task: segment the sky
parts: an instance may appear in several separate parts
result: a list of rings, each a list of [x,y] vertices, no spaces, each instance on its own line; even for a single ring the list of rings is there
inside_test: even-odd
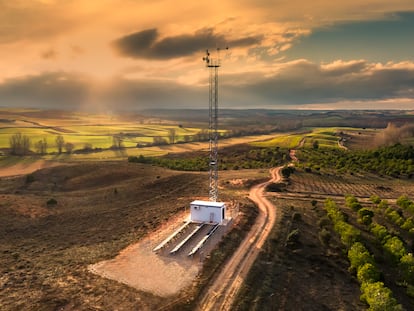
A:
[[[316,109],[414,109],[414,0],[349,0],[345,1],[319,0],[212,0],[207,2],[175,0],[0,0],[0,107],[10,108],[14,107],[83,110],[99,112],[123,111],[159,108],[208,108],[208,69],[202,59],[209,48],[211,58],[220,58],[219,81],[219,104],[221,108]]]

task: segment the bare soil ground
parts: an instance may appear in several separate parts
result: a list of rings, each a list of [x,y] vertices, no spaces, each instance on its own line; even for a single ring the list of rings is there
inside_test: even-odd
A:
[[[43,159],[40,159],[26,164],[22,163],[17,163],[13,165],[10,166],[0,167],[0,177],[16,176],[19,175],[29,174],[35,171],[40,169],[62,165],[62,163],[42,160]]]
[[[388,178],[371,175],[362,176],[342,175],[340,176],[314,173],[297,172],[291,175],[288,190],[289,194],[317,195],[344,196],[344,194],[352,194],[361,197],[369,198],[373,194],[380,196],[382,198],[397,198],[402,195],[414,192],[414,183],[410,180]]]
[[[365,306],[359,300],[359,284],[348,272],[348,263],[341,249],[339,239],[332,238],[328,247],[320,242],[318,221],[321,216],[321,206],[313,210],[310,202],[302,202],[290,199],[274,198],[274,204],[279,208],[280,216],[262,252],[249,275],[243,288],[232,310],[312,310],[316,311],[325,310],[364,310]]]
[[[164,230],[160,230],[146,237],[135,244],[129,246],[113,259],[100,262],[89,266],[90,271],[107,278],[126,284],[139,290],[149,292],[162,297],[168,297],[179,293],[179,291],[190,285],[197,275],[201,266],[196,258],[179,257],[171,255],[162,256],[152,251],[157,244],[162,241],[158,238],[171,234],[178,225],[182,224],[182,219],[184,215],[178,218],[168,222],[168,226],[164,226]]]

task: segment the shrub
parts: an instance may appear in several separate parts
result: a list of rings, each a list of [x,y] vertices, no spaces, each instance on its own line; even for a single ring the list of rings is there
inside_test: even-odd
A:
[[[302,218],[301,214],[296,212],[292,215],[292,220],[295,221],[300,221]]]
[[[299,239],[299,229],[293,229],[288,235],[286,239],[286,245],[292,245],[297,243]]]
[[[381,200],[379,204],[378,203],[378,208],[383,209],[387,209],[389,207],[388,202],[387,200]]]
[[[401,305],[398,305],[396,299],[392,297],[392,293],[390,289],[384,286],[384,283],[380,282],[375,282],[373,283],[363,283],[361,287],[362,294],[361,296],[361,300],[366,302],[369,306],[369,310],[376,311],[395,310],[395,311],[399,310],[403,310]]]
[[[353,226],[343,221],[340,221],[335,224],[334,229],[335,227],[335,231],[339,233],[341,238],[341,242],[348,248],[360,239],[360,231]]]
[[[52,198],[50,199],[46,202],[47,204],[47,206],[54,206],[58,204],[56,203],[58,203],[56,199]]]
[[[30,174],[26,176],[26,181],[25,179],[26,184],[27,184],[31,183],[35,181],[35,178],[33,174]]]
[[[407,219],[406,220],[401,226],[402,229],[409,231],[414,228],[414,221],[412,217],[411,217]]]
[[[386,211],[386,215],[388,219],[399,226],[402,226],[404,223],[405,222],[403,217],[396,211],[391,209],[392,208],[388,208]]]
[[[360,284],[367,283],[373,283],[379,281],[380,275],[379,271],[376,268],[373,264],[368,262],[359,267],[357,271],[357,277]]]
[[[385,243],[387,239],[389,239],[391,236],[388,231],[387,228],[377,223],[373,223],[371,226],[370,230],[374,235],[381,243]]]
[[[371,202],[373,202],[375,204],[379,204],[381,201],[380,197],[376,195],[372,195],[370,198]]]
[[[285,178],[289,178],[289,176],[293,173],[294,169],[292,167],[288,166],[284,166],[281,171],[282,176]]]
[[[358,202],[354,202],[350,204],[349,207],[354,211],[359,211],[362,207],[362,205]]]
[[[407,254],[407,252],[402,241],[397,237],[393,237],[389,238],[384,244],[384,249],[389,252],[389,253],[394,259],[398,260],[406,254]]]
[[[366,208],[362,208],[358,210],[358,217],[359,217],[358,221],[366,225],[368,225],[372,223],[372,218],[374,215],[374,213],[370,210]]]
[[[365,247],[362,243],[358,242],[355,242],[350,248],[348,252],[348,258],[350,262],[350,270],[358,271],[360,267],[368,263],[374,265],[374,260],[367,249]]]
[[[348,207],[351,207],[349,206],[353,203],[358,203],[358,201],[355,196],[351,195],[347,194],[349,195],[345,195],[345,202]]]
[[[412,253],[408,253],[408,254],[402,256],[400,260],[400,272],[404,281],[408,282],[409,284],[414,285],[414,258]]]
[[[328,226],[330,223],[330,221],[328,217],[324,216],[325,217],[320,218],[318,222],[319,227],[322,228]]]
[[[322,229],[319,233],[319,238],[322,244],[325,245],[329,245],[329,243],[331,239],[331,233],[326,228],[322,228]]]
[[[412,203],[406,195],[403,195],[399,197],[396,202],[398,206],[399,206],[404,209],[407,209]]]

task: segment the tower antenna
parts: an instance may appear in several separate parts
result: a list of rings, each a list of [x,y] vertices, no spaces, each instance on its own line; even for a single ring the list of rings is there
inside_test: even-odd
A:
[[[209,197],[210,201],[216,202],[218,198],[218,127],[218,70],[221,65],[220,56],[220,48],[217,48],[217,55],[215,58],[211,57],[209,50],[206,50],[206,55],[202,60],[206,63],[206,67],[209,68],[209,138],[209,187]]]

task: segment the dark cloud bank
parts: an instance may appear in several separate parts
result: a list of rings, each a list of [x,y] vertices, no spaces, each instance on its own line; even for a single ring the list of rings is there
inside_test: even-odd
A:
[[[364,101],[387,100],[402,98],[410,98],[414,100],[414,65],[389,64],[385,66],[374,66],[364,61],[358,61],[331,66],[322,66],[303,60],[285,64],[278,71],[265,77],[259,73],[236,75],[223,74],[220,80],[220,107],[225,108],[260,108],[264,107],[287,108],[291,105],[321,103],[334,103],[340,101]],[[73,73],[55,72],[5,81],[0,86],[0,107],[30,107],[68,109],[75,109],[85,107],[119,110],[136,110],[152,108],[205,108],[208,102],[207,85],[199,86],[183,85],[171,80],[135,80],[118,78],[104,86],[85,76]],[[358,109],[356,105],[348,109]]]
[[[197,31],[193,34],[186,34],[175,36],[161,38],[157,29],[154,28],[141,31],[124,36],[112,42],[113,46],[120,55],[133,58],[158,59],[166,59],[189,56],[197,52],[203,51],[207,48],[222,47],[226,46],[237,47],[244,47],[254,45],[260,43],[262,39],[261,36],[253,36],[236,39],[228,39],[222,35],[214,33],[213,29],[204,29]]]

